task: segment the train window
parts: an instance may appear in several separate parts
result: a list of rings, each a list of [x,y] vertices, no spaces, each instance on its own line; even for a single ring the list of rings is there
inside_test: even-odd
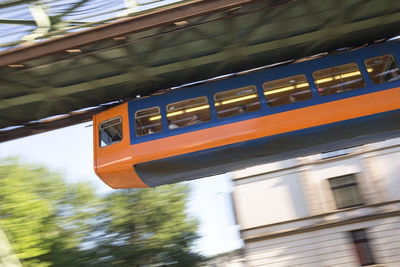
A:
[[[237,115],[258,110],[261,108],[259,97],[255,86],[250,86],[217,93],[214,95],[215,105],[216,110],[218,118],[223,118]]]
[[[313,72],[314,81],[318,89],[319,94],[323,96],[334,94],[356,89],[361,88],[365,86],[365,82],[361,73],[356,63],[346,64]]]
[[[142,136],[162,131],[161,115],[159,106],[146,109],[140,110],[135,113],[135,119],[136,135],[138,136]]]
[[[100,147],[105,147],[121,141],[123,136],[122,133],[122,121],[121,117],[117,117],[100,123],[99,126],[99,143]]]
[[[386,55],[372,58],[365,60],[365,65],[367,69],[369,76],[373,83],[378,84],[386,83],[391,81],[400,80],[400,72],[399,67],[392,55]]]
[[[167,113],[168,125],[169,129],[173,129],[187,126],[196,124],[210,120],[211,116],[210,112],[210,108],[207,97],[204,96],[191,99],[173,103],[167,105]]]
[[[264,95],[267,102],[268,106],[273,107],[284,105],[309,99],[312,97],[310,87],[305,75],[298,75],[282,79],[266,82],[263,85]]]

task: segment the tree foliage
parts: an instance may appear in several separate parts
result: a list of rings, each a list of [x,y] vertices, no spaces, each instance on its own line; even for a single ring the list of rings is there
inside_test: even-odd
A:
[[[106,209],[109,213],[109,218],[113,219],[105,223],[104,228],[107,237],[101,247],[113,257],[109,259],[108,265],[113,264],[120,266],[150,266],[157,263],[157,266],[193,266],[202,259],[199,256],[192,253],[190,249],[193,242],[197,237],[196,232],[197,225],[195,221],[187,219],[185,211],[185,201],[188,193],[186,188],[181,186],[166,186],[148,190],[130,190],[120,191],[110,195],[106,199]]]
[[[131,190],[120,190],[105,196],[96,195],[94,189],[85,183],[71,184],[65,183],[60,175],[49,171],[43,167],[22,165],[15,159],[9,159],[0,164],[0,226],[6,233],[15,252],[24,266],[168,266],[195,266],[204,259],[190,249],[196,239],[197,221],[187,216],[185,205],[188,195],[187,187],[180,185],[171,185],[153,189]]]

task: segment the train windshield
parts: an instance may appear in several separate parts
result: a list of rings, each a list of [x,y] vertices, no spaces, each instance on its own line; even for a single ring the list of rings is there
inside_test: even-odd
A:
[[[99,143],[100,147],[105,147],[121,141],[123,136],[122,133],[122,121],[121,117],[117,117],[100,123],[99,128]]]

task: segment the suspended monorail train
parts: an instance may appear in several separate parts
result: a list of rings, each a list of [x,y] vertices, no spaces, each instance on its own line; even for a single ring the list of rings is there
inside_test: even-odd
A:
[[[245,74],[201,84],[141,99],[136,99],[94,115],[94,166],[96,174],[112,188],[128,188],[151,187],[218,174],[255,165],[313,153],[330,151],[397,136],[400,132],[400,75],[398,63],[400,59],[400,45],[396,40],[366,47],[356,50]]]

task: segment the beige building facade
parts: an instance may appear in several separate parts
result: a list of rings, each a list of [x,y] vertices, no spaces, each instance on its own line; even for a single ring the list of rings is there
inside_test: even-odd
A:
[[[308,266],[318,267],[341,266],[346,267],[369,266],[399,267],[400,261],[400,138],[378,143],[278,162],[254,167],[231,173],[234,184],[233,196],[236,218],[241,230],[241,236],[244,242],[244,266],[264,266],[281,267]]]

